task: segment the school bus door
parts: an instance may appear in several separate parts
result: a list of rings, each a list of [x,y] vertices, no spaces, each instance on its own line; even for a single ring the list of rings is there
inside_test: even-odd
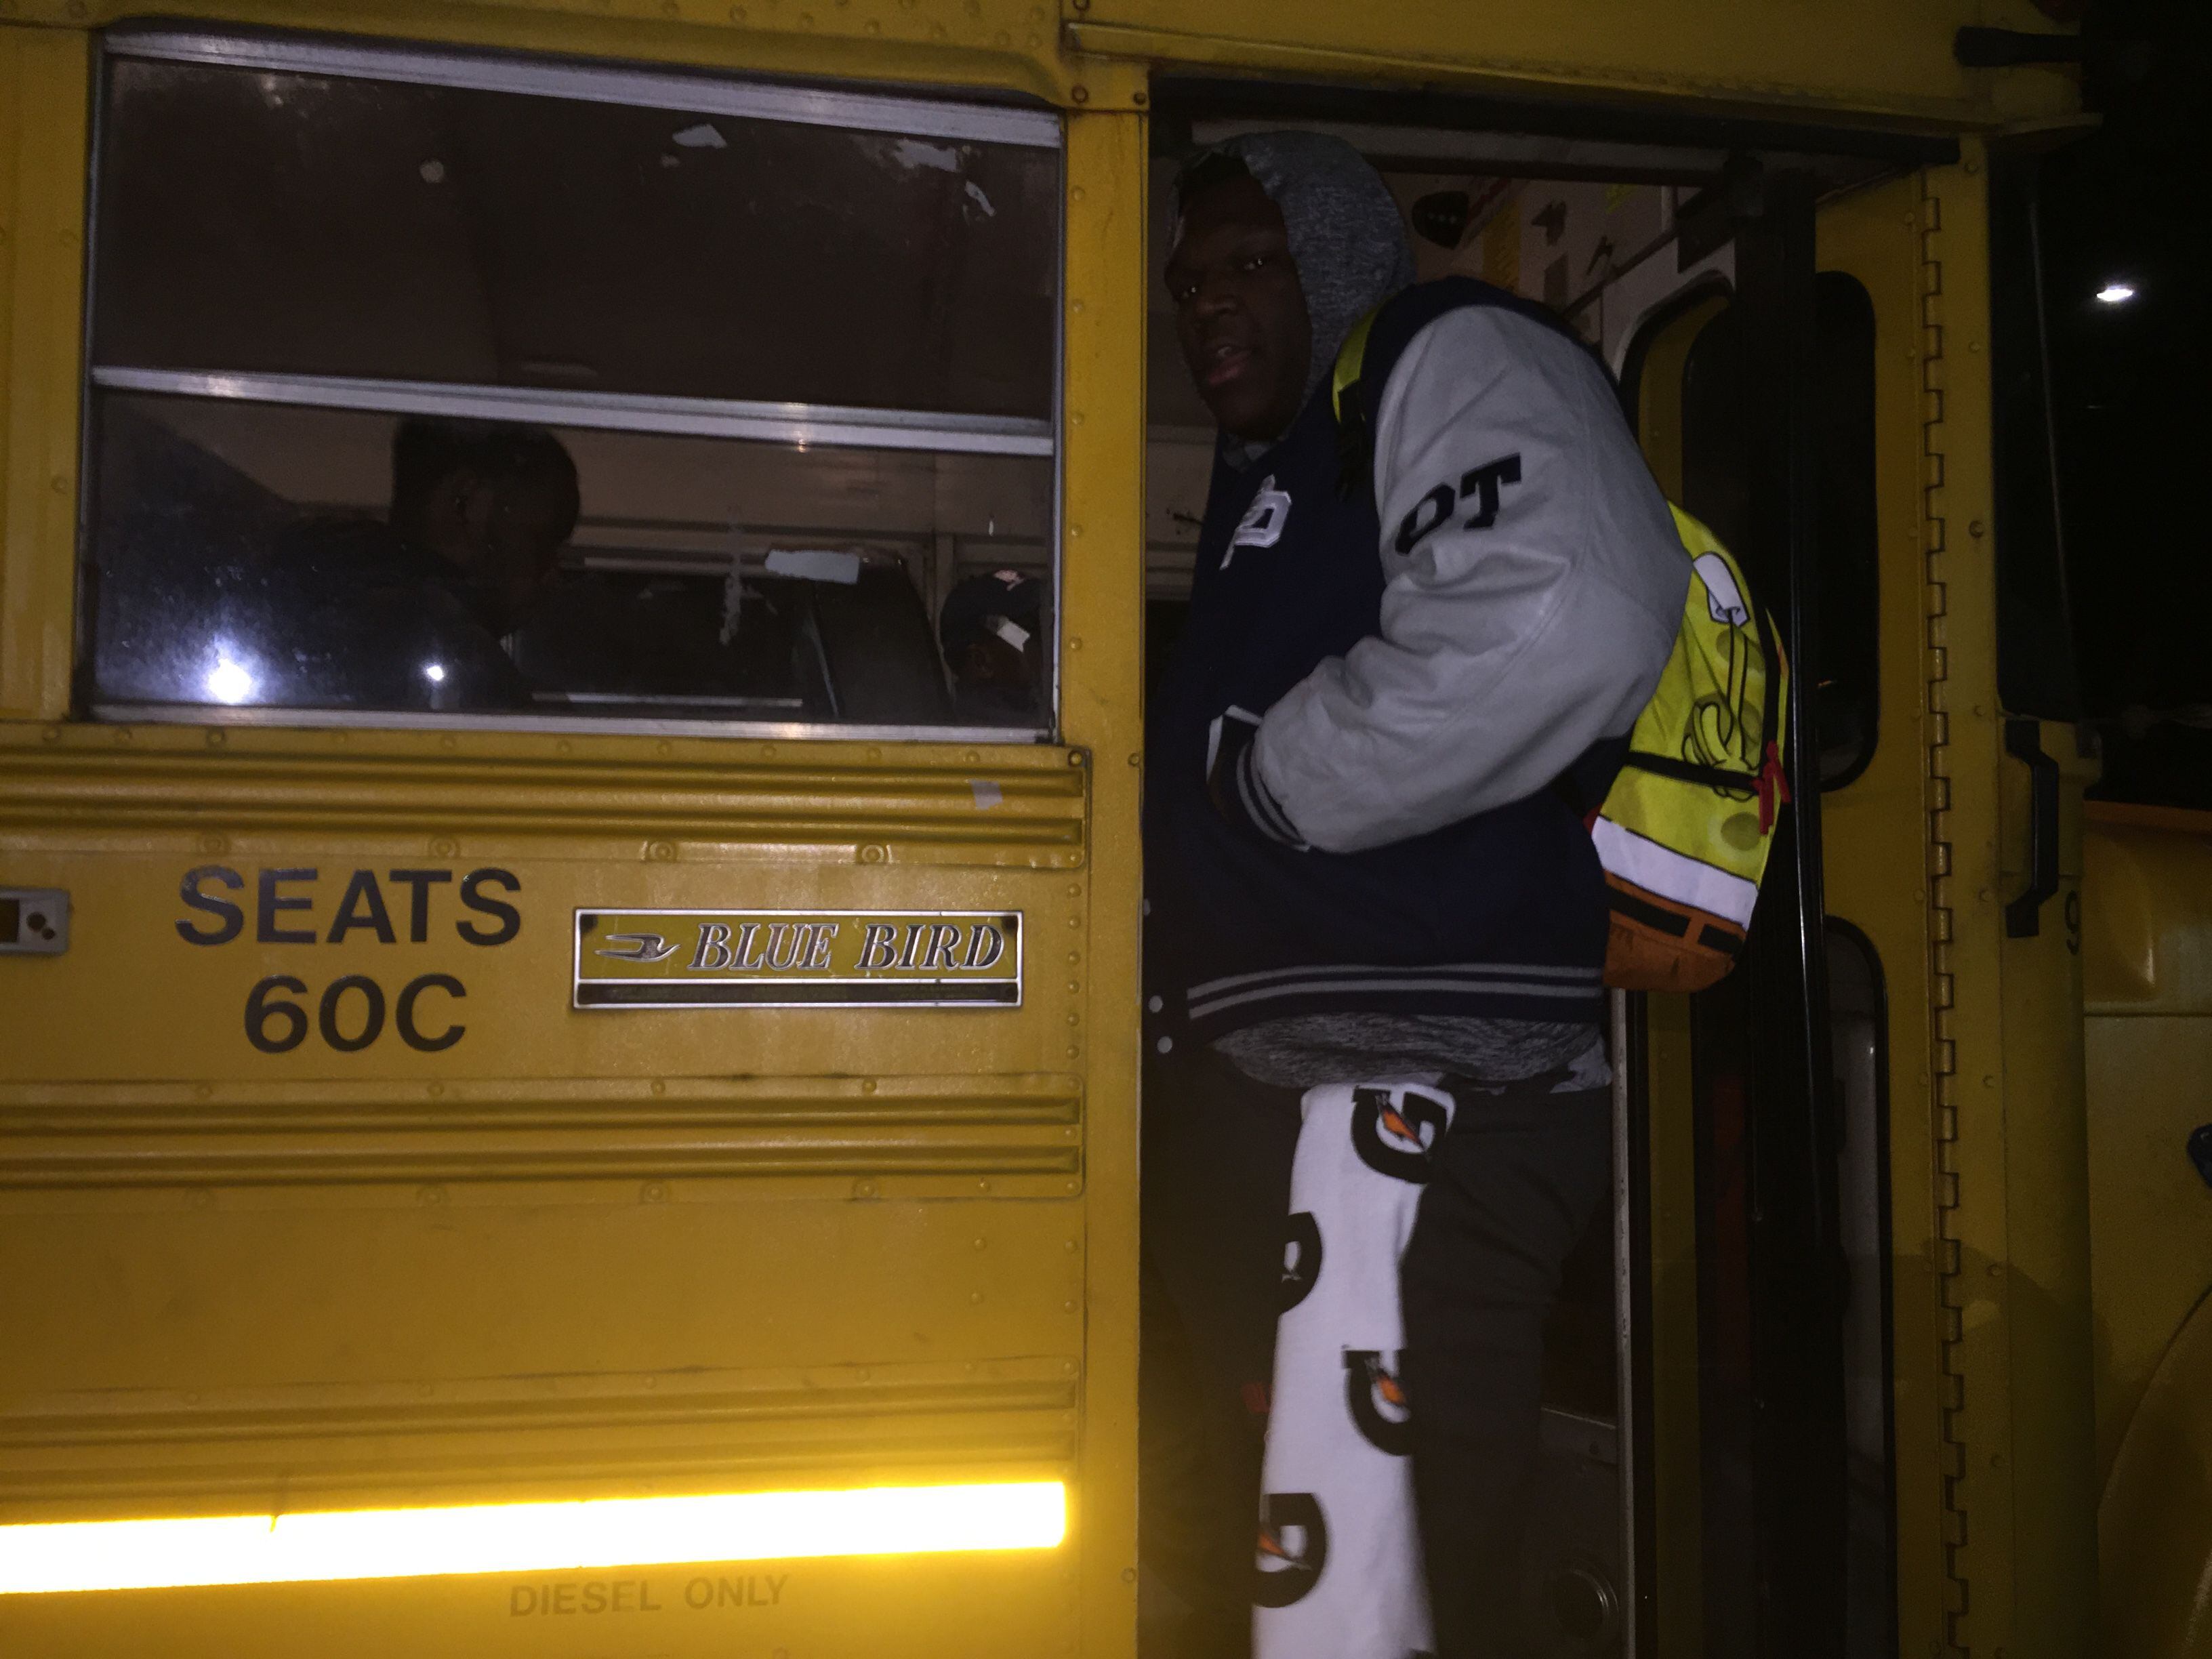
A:
[[[1642,1045],[1649,1117],[1644,1159],[1655,1599],[1644,1626],[1662,1656],[1790,1650],[2086,1652],[2094,1609],[2094,1463],[2089,1422],[2075,819],[2084,772],[2067,730],[2003,717],[1996,685],[1986,241],[1980,147],[1963,142],[1960,159],[1836,196],[1807,216],[1814,246],[1787,278],[1799,285],[1800,372],[1821,388],[1801,431],[1815,470],[1794,592],[1800,599],[1798,809],[1817,800],[1820,976],[1827,981],[1818,1093],[1770,1090],[1757,1060],[1790,1011],[1753,986],[1644,1001]],[[1758,465],[1758,434],[1737,425],[1758,378],[1756,233],[1739,241],[1736,290],[1692,295],[1653,331],[1635,387],[1643,437],[1662,483],[1695,513],[1722,515],[1756,502],[1730,471]],[[1779,1410],[1798,1431],[1778,1441],[1763,1425]]]

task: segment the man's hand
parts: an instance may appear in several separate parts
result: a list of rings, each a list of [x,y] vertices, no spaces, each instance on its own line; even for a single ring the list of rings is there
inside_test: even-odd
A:
[[[1268,790],[1257,769],[1255,744],[1261,717],[1233,705],[1212,722],[1209,730],[1207,792],[1214,809],[1226,820],[1284,846],[1308,851],[1308,845]]]

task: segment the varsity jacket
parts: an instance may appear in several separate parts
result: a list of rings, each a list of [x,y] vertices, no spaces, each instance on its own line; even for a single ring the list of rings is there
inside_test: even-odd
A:
[[[1597,362],[1548,314],[1486,284],[1452,278],[1410,289],[1386,305],[1370,331],[1358,401],[1371,442],[1346,444],[1325,380],[1282,439],[1243,465],[1218,455],[1199,544],[1189,617],[1149,725],[1146,817],[1148,978],[1164,1026],[1207,1039],[1261,1019],[1310,1012],[1376,1012],[1553,1021],[1599,1019],[1607,922],[1601,867],[1563,778],[1573,775],[1593,805],[1609,778],[1600,776],[1657,682],[1678,625],[1689,569],[1669,517]],[[1371,475],[1346,467],[1371,449]]]

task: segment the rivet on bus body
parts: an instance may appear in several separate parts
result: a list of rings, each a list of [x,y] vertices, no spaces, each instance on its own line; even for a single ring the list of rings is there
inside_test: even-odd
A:
[[[1071,1238],[1065,1242],[1064,1248],[1065,1251],[1071,1254],[1076,1253],[1080,1247],[1078,1239]]]
[[[1081,884],[1071,884],[1067,889],[1068,894],[1071,897],[1079,897],[1083,890]]]
[[[1079,1048],[1071,1046],[1067,1050],[1067,1059],[1073,1060],[1079,1058]]]
[[[1063,1302],[1063,1311],[1072,1315],[1078,1311],[1078,1304],[1073,1299]]]
[[[55,474],[51,480],[52,487],[57,494],[67,494],[70,483],[66,474]]]
[[[1072,996],[1079,994],[1080,986],[1078,981],[1072,980],[1068,982],[1067,988],[1068,994]]]
[[[439,836],[432,839],[428,844],[428,851],[433,858],[446,859],[455,857],[458,853],[458,843],[451,837]]]
[[[1071,1359],[1063,1361],[1062,1369],[1063,1374],[1070,1376],[1075,1375],[1078,1368],[1075,1361]]]
[[[1975,520],[1969,522],[1968,529],[1970,535],[1979,538],[1986,532],[1982,520]]]
[[[655,751],[657,755],[665,756],[672,752],[672,745],[668,740],[663,739],[655,744]]]
[[[1138,752],[1132,752],[1128,757],[1128,764],[1133,768],[1141,767],[1141,754]]]
[[[1064,1190],[1070,1194],[1075,1194],[1079,1189],[1079,1183],[1073,1180],[1064,1182]]]
[[[860,850],[860,861],[866,864],[874,864],[882,862],[884,857],[884,850],[880,845],[870,844],[862,847]]]
[[[672,843],[665,841],[655,841],[648,845],[648,857],[654,861],[672,861],[676,855],[675,848]]]
[[[663,1183],[657,1182],[650,1182],[644,1184],[641,1190],[641,1200],[648,1204],[656,1204],[665,1201],[668,1191]]]
[[[864,1199],[874,1198],[877,1192],[876,1183],[869,1180],[861,1180],[855,1182],[853,1190],[854,1198]]]
[[[453,734],[447,734],[441,738],[441,746],[448,750],[455,749],[458,745],[458,739]],[[340,742],[344,741],[344,733],[340,733],[337,738]]]
[[[977,750],[971,749],[964,751],[963,758],[966,763],[972,764],[980,763],[980,754]]]
[[[194,1085],[194,1094],[196,1097],[203,1100],[211,1097],[213,1091],[211,1084],[202,1082]]]
[[[563,738],[556,741],[556,749],[557,753],[566,755],[573,752],[573,744],[570,740]]]
[[[1068,534],[1071,538],[1079,538],[1083,532],[1082,526],[1079,524],[1071,523],[1067,527]],[[1077,308],[1080,309],[1079,301]]]
[[[218,729],[209,731],[206,735],[206,742],[210,748],[221,748],[227,743],[227,734]]]
[[[987,1240],[982,1237],[977,1237],[972,1241],[972,1248],[979,1252],[987,1248]]]
[[[1079,83],[1071,88],[1071,96],[1073,100],[1079,105],[1087,103],[1090,94],[1085,85]]]
[[[987,1180],[979,1180],[976,1184],[979,1193],[987,1194],[991,1191],[991,1183]]]
[[[983,1294],[981,1291],[971,1292],[969,1299],[971,1304],[980,1304],[983,1299]]]
[[[418,1188],[417,1200],[419,1204],[428,1206],[441,1206],[446,1200],[446,1193],[441,1187],[435,1185],[428,1185]]]
[[[878,1085],[876,1080],[872,1079],[866,1079],[861,1080],[860,1086],[863,1093],[871,1094],[876,1091]]]
[[[212,854],[221,854],[228,849],[228,837],[219,833],[209,833],[200,836],[198,843],[201,852]]]
[[[1135,1567],[1126,1567],[1122,1570],[1121,1577],[1125,1583],[1134,1583],[1138,1576]]]
[[[49,744],[59,742],[63,735],[63,729],[58,726],[48,726],[42,730],[42,740]]]
[[[650,1084],[650,1092],[655,1096],[662,1096],[665,1094],[666,1089],[665,1081],[656,1079]]]
[[[1073,1027],[1079,1024],[1079,1017],[1078,1013],[1072,1012],[1066,1016],[1066,1024]]]
[[[864,32],[870,35],[880,34],[881,26],[878,20],[869,18],[864,24]]]
[[[762,744],[761,754],[763,758],[773,758],[777,751],[775,746],[772,742]]]

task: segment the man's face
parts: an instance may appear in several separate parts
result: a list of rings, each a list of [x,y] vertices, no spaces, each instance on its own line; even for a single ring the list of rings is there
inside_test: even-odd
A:
[[[1239,438],[1262,441],[1278,437],[1292,423],[1303,402],[1311,356],[1310,322],[1280,212],[1255,180],[1241,177],[1206,189],[1185,204],[1180,242],[1168,262],[1165,281],[1177,311],[1178,341],[1200,396],[1223,429]]]
[[[505,634],[519,623],[553,579],[568,528],[565,514],[554,492],[518,479],[492,480],[463,471],[453,474],[434,498],[428,524],[430,549],[459,569],[465,599],[481,621],[495,633]]]

